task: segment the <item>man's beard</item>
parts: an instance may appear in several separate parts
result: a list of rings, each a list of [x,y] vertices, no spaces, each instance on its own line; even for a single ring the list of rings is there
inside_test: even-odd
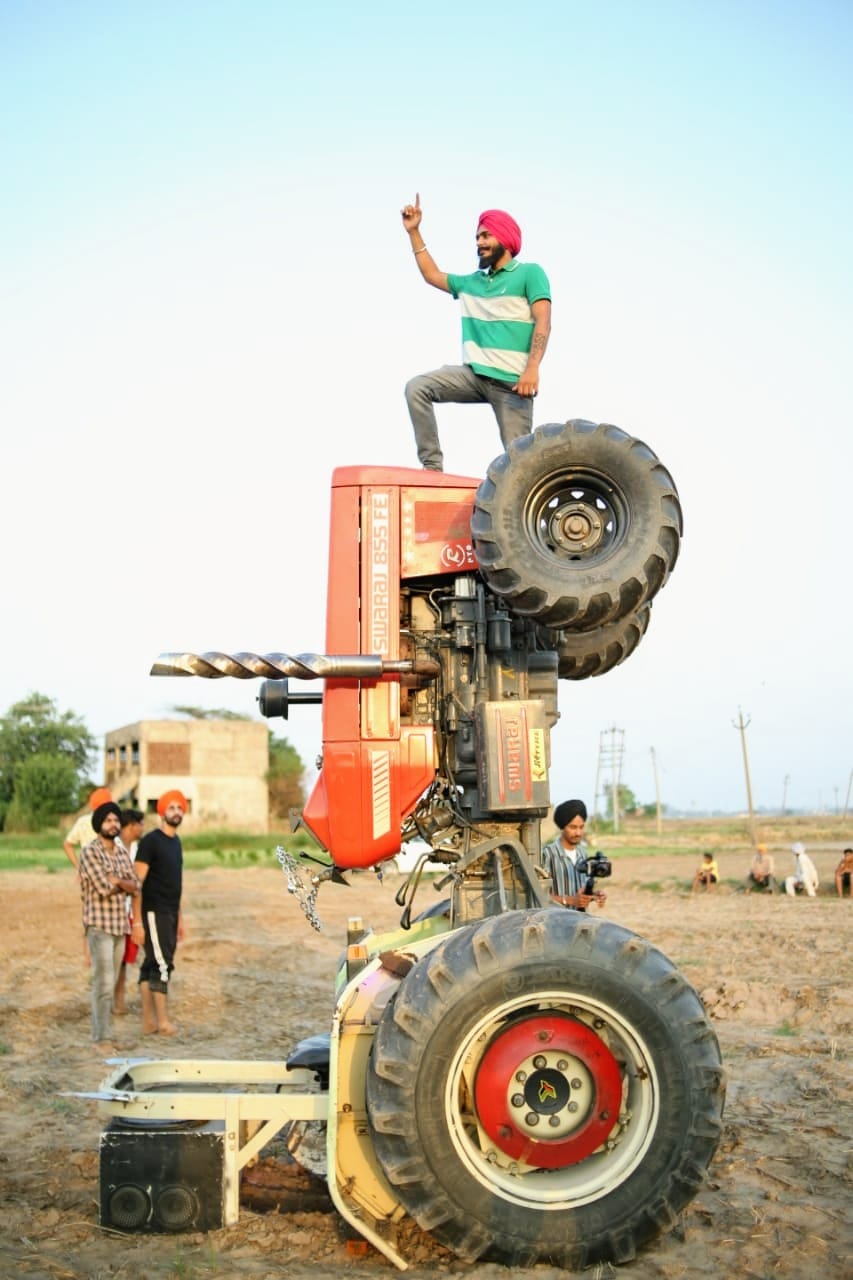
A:
[[[493,269],[497,262],[502,258],[506,251],[504,246],[498,244],[491,252],[484,255],[478,254],[478,264],[480,268],[484,270]]]
[[[166,824],[171,826],[176,829],[181,825],[183,814],[179,814],[173,817],[169,817],[165,818]]]

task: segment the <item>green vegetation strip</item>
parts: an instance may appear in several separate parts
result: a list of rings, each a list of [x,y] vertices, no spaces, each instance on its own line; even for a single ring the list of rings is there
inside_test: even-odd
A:
[[[190,869],[203,869],[214,866],[241,867],[270,865],[277,866],[275,850],[277,844],[282,843],[292,852],[303,851],[314,854],[322,860],[322,853],[310,838],[302,833],[292,836],[265,835],[255,836],[231,832],[210,832],[198,835],[182,836],[185,866]],[[42,869],[53,873],[71,868],[62,847],[63,833],[54,832],[26,835],[0,835],[0,871]]]

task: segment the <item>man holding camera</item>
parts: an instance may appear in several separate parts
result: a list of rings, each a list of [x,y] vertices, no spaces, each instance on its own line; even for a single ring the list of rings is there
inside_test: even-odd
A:
[[[542,849],[542,866],[551,875],[553,901],[563,906],[584,911],[592,905],[604,906],[607,894],[602,890],[591,891],[595,875],[609,875],[610,867],[606,859],[599,859],[601,870],[591,868],[584,837],[587,811],[584,801],[573,799],[558,805],[554,812],[554,822],[560,830],[559,836]]]

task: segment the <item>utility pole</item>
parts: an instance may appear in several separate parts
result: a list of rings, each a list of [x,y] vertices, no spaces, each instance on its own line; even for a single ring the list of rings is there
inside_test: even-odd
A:
[[[851,770],[849,777],[843,815],[843,820],[846,820],[848,816],[851,793],[851,789],[853,789],[853,770]]]
[[[738,720],[733,722],[733,726],[738,729],[740,733],[748,804],[749,824],[750,836],[754,846],[756,842],[755,822],[750,775],[745,731],[751,721],[748,719],[744,720],[743,712],[739,706],[738,711]]]
[[[614,833],[619,831],[619,789],[621,781],[621,769],[624,750],[624,730],[618,728],[614,725],[611,729],[601,731],[594,808],[597,808],[598,796],[598,779],[609,771],[609,784],[604,782],[604,788],[610,791],[613,815]]]
[[[656,807],[656,832],[659,837],[662,833],[662,812],[660,794],[659,776],[658,771],[655,748],[651,746],[650,750],[652,761],[655,785]]]
[[[782,801],[781,816],[784,817],[786,812],[787,791],[791,776],[786,774],[783,780],[783,796]]]

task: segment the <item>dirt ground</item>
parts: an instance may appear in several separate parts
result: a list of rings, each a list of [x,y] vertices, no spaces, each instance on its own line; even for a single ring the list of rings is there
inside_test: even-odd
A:
[[[634,1280],[737,1277],[852,1277],[853,1057],[853,903],[827,895],[811,900],[736,894],[723,884],[714,894],[687,895],[693,859],[651,857],[616,863],[604,914],[661,946],[701,994],[720,1037],[729,1081],[724,1136],[707,1181],[675,1232],[656,1242],[619,1273]],[[70,870],[57,874],[8,871],[0,877],[6,911],[0,949],[2,1144],[0,1151],[0,1276],[149,1280],[153,1277],[295,1277],[306,1280],[329,1276],[393,1277],[397,1270],[380,1253],[351,1245],[333,1211],[294,1214],[243,1210],[238,1224],[206,1234],[128,1236],[98,1226],[98,1144],[102,1125],[92,1104],[59,1096],[63,1090],[93,1089],[106,1071],[91,1043],[87,971],[83,959],[76,884]],[[364,872],[349,887],[324,886],[318,903],[324,931],[310,930],[277,868],[215,869],[186,874],[187,937],[179,950],[172,1005],[181,1034],[169,1043],[140,1035],[136,991],[129,1016],[117,1021],[117,1037],[138,1055],[282,1059],[300,1038],[328,1028],[335,966],[348,916],[359,915],[379,929],[397,925],[392,886]],[[464,1264],[415,1230],[405,1240],[414,1280],[450,1273],[476,1280],[500,1280],[511,1273],[496,1264]],[[749,859],[744,851],[719,856],[722,878],[741,876]],[[828,849],[814,857],[826,886],[838,853]],[[542,1265],[530,1270],[531,1280],[554,1280],[565,1271]],[[421,889],[421,908],[435,897],[428,884]],[[609,1265],[587,1274],[616,1275]]]

